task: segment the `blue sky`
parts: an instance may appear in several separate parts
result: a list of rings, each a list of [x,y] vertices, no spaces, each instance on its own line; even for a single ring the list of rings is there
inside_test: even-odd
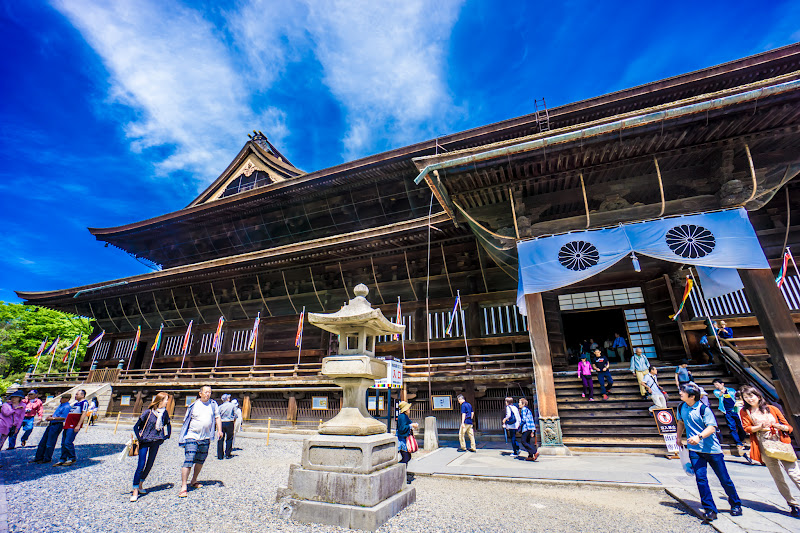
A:
[[[146,272],[147,268],[123,252],[97,242],[85,228],[116,226],[183,208],[228,166],[253,129],[262,130],[293,163],[308,172],[396,147],[532,112],[533,99],[544,97],[552,107],[732,60],[800,40],[800,2],[621,2],[392,1],[260,0],[179,2],[171,0],[90,1],[76,0],[0,0],[0,43],[3,51],[0,83],[0,301],[18,301],[12,290],[53,290]]]

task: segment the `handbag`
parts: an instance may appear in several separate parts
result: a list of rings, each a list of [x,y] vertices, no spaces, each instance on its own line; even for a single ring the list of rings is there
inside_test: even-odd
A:
[[[412,433],[410,433],[406,440],[406,444],[407,450],[409,453],[414,453],[418,451],[418,446],[417,442],[412,431]]]
[[[797,457],[791,443],[785,443],[779,440],[764,439],[762,435],[759,435],[759,442],[765,455],[774,459],[790,462],[794,462],[797,461]],[[773,427],[772,429],[773,434],[778,434]]]
[[[133,456],[137,456],[139,455],[140,447],[139,441],[132,437],[130,445],[128,448],[128,456],[133,457]]]

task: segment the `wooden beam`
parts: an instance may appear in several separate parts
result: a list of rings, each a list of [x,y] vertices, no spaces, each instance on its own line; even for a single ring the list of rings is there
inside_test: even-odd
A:
[[[800,336],[782,294],[775,284],[774,275],[770,269],[738,269],[744,287],[745,293],[752,309],[757,318],[769,352],[774,370],[781,383],[789,405],[784,406],[787,413],[793,415],[795,424],[800,423],[800,371]]]

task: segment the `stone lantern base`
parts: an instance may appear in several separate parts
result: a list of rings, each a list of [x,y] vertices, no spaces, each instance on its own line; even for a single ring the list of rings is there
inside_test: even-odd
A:
[[[320,435],[304,440],[301,465],[291,465],[288,486],[278,490],[277,498],[281,503],[281,515],[298,521],[374,531],[394,515],[415,501],[416,497],[415,488],[406,485],[406,469],[404,464],[398,463],[396,438],[390,434],[384,433],[379,435],[357,436]]]

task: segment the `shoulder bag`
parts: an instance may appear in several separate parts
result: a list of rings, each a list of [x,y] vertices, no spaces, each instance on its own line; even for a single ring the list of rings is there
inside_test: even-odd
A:
[[[785,443],[779,440],[765,439],[762,434],[759,434],[758,439],[764,454],[775,459],[788,462],[793,462],[797,461],[797,457],[791,443]],[[771,428],[771,432],[780,436],[781,433],[776,432],[775,428]]]

